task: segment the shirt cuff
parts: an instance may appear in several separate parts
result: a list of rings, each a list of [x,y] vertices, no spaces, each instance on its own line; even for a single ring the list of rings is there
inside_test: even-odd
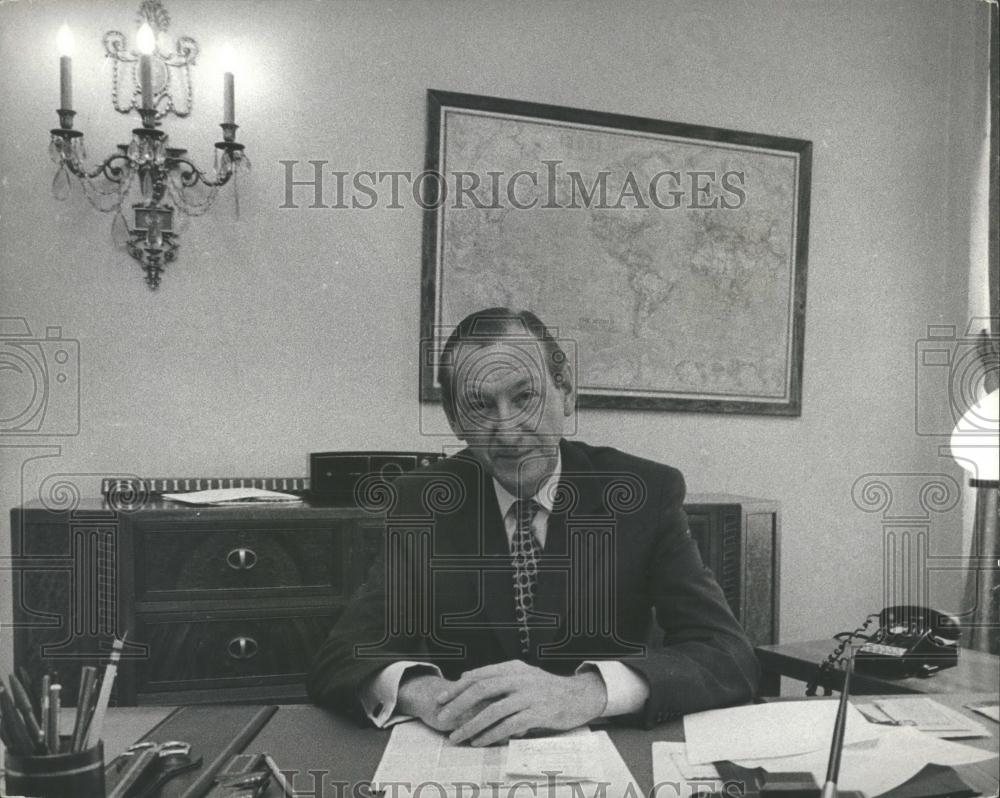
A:
[[[596,669],[604,682],[607,695],[606,706],[600,717],[607,718],[621,715],[638,713],[642,710],[650,694],[650,688],[645,678],[637,672],[619,661],[610,660],[606,661],[585,661],[576,669],[576,673]]]
[[[384,728],[403,721],[413,719],[410,715],[394,714],[398,698],[399,687],[406,672],[413,668],[420,668],[438,676],[442,675],[440,669],[435,665],[423,662],[407,661],[398,661],[384,668],[361,690],[360,701],[367,716],[377,728]]]

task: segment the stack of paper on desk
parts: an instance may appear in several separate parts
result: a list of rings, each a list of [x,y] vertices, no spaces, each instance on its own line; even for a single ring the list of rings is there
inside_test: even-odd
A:
[[[761,768],[770,772],[811,772],[820,786],[825,778],[831,737],[838,701],[781,702],[698,713],[685,718],[685,743],[653,743],[654,778],[656,782],[680,783],[680,789],[670,796],[658,794],[657,798],[684,798],[692,793],[691,783],[711,789],[711,780],[719,777],[710,763],[727,760],[745,768]],[[875,797],[915,776],[927,764],[958,766],[995,758],[996,753],[944,740],[911,727],[887,726],[868,723],[856,709],[849,707],[838,785],[841,790],[856,790]]]
[[[982,737],[989,737],[989,733],[984,725],[969,718],[965,715],[938,702],[927,696],[904,696],[876,700],[855,705],[872,722],[915,727],[918,730],[946,739],[956,739]]]
[[[485,787],[497,791],[504,787],[523,786],[528,794],[554,798],[593,798],[598,794],[616,798],[638,798],[641,793],[625,763],[607,734],[583,729],[555,736],[510,741],[508,745],[481,748],[451,744],[446,736],[417,721],[394,725],[391,737],[372,781],[372,790],[384,790],[387,795],[406,796],[414,794],[418,785],[434,785],[419,793],[456,795],[465,798],[479,794],[478,789]]]
[[[686,716],[684,722],[687,757],[692,764],[707,763],[723,760],[738,760],[766,756],[799,754],[819,750],[829,752],[830,744],[838,707],[838,700],[816,700],[811,701],[777,702],[707,711]],[[844,742],[849,744],[872,740],[880,736],[880,727],[867,722],[862,714],[849,704]]]

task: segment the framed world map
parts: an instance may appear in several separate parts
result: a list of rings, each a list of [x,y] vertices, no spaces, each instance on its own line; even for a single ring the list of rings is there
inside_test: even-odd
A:
[[[419,181],[425,213],[421,321],[421,400],[440,400],[435,358],[453,327],[471,311],[497,306],[530,309],[575,353],[579,406],[800,416],[812,145],[810,141],[525,102],[429,90],[426,168]]]

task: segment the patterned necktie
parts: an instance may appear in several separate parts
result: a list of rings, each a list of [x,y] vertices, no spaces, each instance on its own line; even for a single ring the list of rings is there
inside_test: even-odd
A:
[[[520,645],[522,654],[528,654],[530,649],[528,619],[533,609],[534,592],[537,580],[537,561],[538,545],[532,527],[532,523],[540,507],[535,500],[516,500],[512,508],[516,524],[516,528],[510,544],[513,567],[513,588],[515,616],[518,626]]]

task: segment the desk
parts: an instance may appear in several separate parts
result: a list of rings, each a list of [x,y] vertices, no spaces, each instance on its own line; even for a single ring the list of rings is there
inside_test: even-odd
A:
[[[309,705],[287,705],[280,708],[247,750],[270,752],[283,770],[297,770],[293,786],[305,797],[326,798],[361,798],[364,793],[355,790],[355,785],[367,783],[374,773],[390,735],[390,730],[363,729],[335,713]],[[607,728],[611,737],[645,795],[649,795],[653,786],[651,744],[654,740],[683,741],[683,722],[677,720],[650,730],[616,727]],[[124,708],[110,711],[105,743],[110,759],[114,752],[119,752],[134,740],[137,726],[144,721],[150,728],[169,714],[168,707]],[[963,704],[976,700],[988,700],[991,696],[980,693],[957,693],[933,697],[938,701],[969,715],[990,728],[993,735],[990,739],[968,740],[968,744],[994,751],[998,750],[998,725],[964,708]],[[967,767],[975,769],[978,778],[969,780],[996,785],[996,759]],[[308,771],[317,771],[323,774],[324,786],[321,792]],[[424,798],[439,798],[436,790],[424,790]],[[121,721],[128,721],[128,739],[124,738],[125,727]],[[658,798],[670,798],[669,792],[662,792]],[[413,797],[400,791],[400,798]]]
[[[911,677],[903,679],[891,679],[864,673],[856,669],[852,677],[851,693],[857,695],[915,693],[994,692],[1000,684],[1000,656],[963,648],[960,652],[957,666],[942,671],[928,678]],[[837,641],[831,639],[803,642],[756,646],[755,651],[762,668],[760,695],[775,696],[779,694],[780,677],[785,676],[805,682],[815,677],[817,667],[835,648]],[[836,671],[829,674],[826,682],[832,689],[839,689],[843,681],[843,672]]]

